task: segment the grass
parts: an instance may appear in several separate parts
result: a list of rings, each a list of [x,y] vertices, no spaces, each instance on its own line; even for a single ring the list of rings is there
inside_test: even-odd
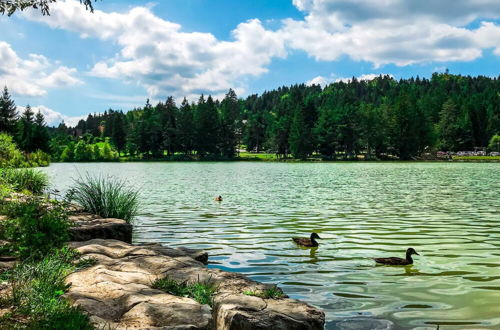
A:
[[[29,197],[27,200],[21,201],[10,202],[3,205],[1,210],[9,219],[1,223],[0,233],[2,238],[9,241],[8,252],[22,259],[40,259],[54,249],[61,248],[69,238],[69,230],[70,224],[64,204],[57,202],[50,203],[46,200],[35,197]]]
[[[72,264],[79,256],[76,251],[68,248],[63,248],[49,254],[39,262],[27,261],[21,263],[11,272],[9,280],[12,286],[12,293],[9,298],[13,308],[12,313],[3,317],[0,324],[13,324],[20,323],[15,320],[24,319],[24,328],[33,329],[92,329],[88,316],[75,307],[71,305],[61,297],[67,291],[68,286],[65,282],[65,277],[77,268]]]
[[[236,159],[243,160],[256,160],[269,161],[273,161],[277,160],[276,154],[272,153],[256,153],[244,152],[240,152],[238,158]]]
[[[191,283],[183,282],[178,282],[167,277],[166,278],[160,279],[154,282],[152,287],[163,291],[176,296],[188,297],[193,299],[201,304],[213,305],[213,296],[216,292],[218,288],[216,284],[210,281],[202,282],[195,282]]]
[[[259,297],[265,299],[277,299],[284,298],[286,297],[282,290],[280,289],[276,286],[260,291],[257,291],[247,290],[242,293],[249,296],[254,296]]]
[[[88,212],[94,213],[106,218],[119,218],[131,222],[137,214],[139,205],[138,196],[138,191],[128,187],[125,181],[114,177],[94,176],[88,174],[84,177],[81,177],[75,180],[74,186],[69,195],[69,199],[78,203]]]
[[[500,156],[453,156],[452,159],[455,160],[479,160],[496,161],[500,161]]]
[[[48,188],[49,184],[48,176],[44,173],[34,169],[25,168],[21,169],[2,169],[0,172],[1,180],[5,184],[11,187],[13,191],[18,192],[25,192],[27,191],[33,194],[38,195],[42,194]]]

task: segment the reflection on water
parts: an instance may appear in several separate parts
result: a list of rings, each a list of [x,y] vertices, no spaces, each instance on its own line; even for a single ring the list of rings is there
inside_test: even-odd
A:
[[[58,189],[65,189],[76,172],[108,173],[126,178],[135,186],[141,188],[142,212],[136,222],[134,238],[135,242],[160,242],[173,246],[180,245],[209,250],[211,267],[248,274],[255,280],[277,283],[292,297],[305,300],[326,310],[329,329],[366,329],[391,326],[403,328],[435,329],[437,325],[465,328],[500,328],[500,316],[500,164],[414,163],[328,163],[314,164],[250,163],[124,163],[120,164],[55,164],[46,169]],[[415,264],[410,267],[376,266],[371,257],[403,256],[407,247],[414,247],[422,256],[414,256]],[[322,237],[319,248],[311,249],[297,247],[291,240],[291,236],[306,236],[314,230]],[[222,194],[223,203],[212,200]]]

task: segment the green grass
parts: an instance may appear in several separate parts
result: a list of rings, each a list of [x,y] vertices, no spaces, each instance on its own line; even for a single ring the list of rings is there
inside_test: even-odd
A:
[[[286,297],[284,293],[277,287],[276,286],[260,291],[255,291],[247,290],[242,293],[246,295],[259,297],[265,299],[277,299],[284,298]]]
[[[21,263],[11,272],[9,280],[12,286],[12,294],[9,298],[13,307],[12,314],[5,316],[0,324],[10,324],[17,324],[16,319],[23,318],[26,322],[23,327],[30,329],[92,329],[88,316],[75,307],[71,306],[68,302],[61,297],[66,292],[68,287],[63,279],[76,269],[73,263],[79,255],[75,250],[64,248],[49,254],[39,262],[27,261]]]
[[[178,282],[167,277],[158,280],[153,283],[153,288],[158,289],[173,295],[177,296],[188,297],[193,299],[201,304],[213,305],[213,296],[216,292],[218,288],[216,284],[210,281],[202,282],[195,282],[191,283],[183,282]]]
[[[57,202],[50,203],[47,200],[36,197],[30,197],[26,200],[6,203],[1,208],[1,212],[7,216],[8,220],[1,222],[0,233],[2,238],[9,241],[8,252],[22,259],[39,259],[54,249],[61,248],[69,238],[69,230],[70,224],[64,204]]]
[[[455,160],[479,160],[496,161],[500,161],[500,156],[453,156],[452,159]]]
[[[240,152],[239,157],[236,159],[245,160],[254,160],[269,161],[273,161],[277,160],[276,154],[272,153],[256,153],[244,152]]]
[[[81,177],[75,180],[74,187],[69,194],[69,199],[78,203],[88,212],[94,213],[106,218],[119,218],[131,222],[137,214],[139,204],[138,195],[138,191],[127,186],[126,182],[115,177],[93,176],[88,174],[84,177]]]
[[[24,168],[22,169],[2,169],[0,172],[1,181],[5,184],[9,186],[16,192],[23,192],[27,191],[33,194],[38,195],[42,194],[48,188],[49,184],[48,176],[44,173],[34,169]]]

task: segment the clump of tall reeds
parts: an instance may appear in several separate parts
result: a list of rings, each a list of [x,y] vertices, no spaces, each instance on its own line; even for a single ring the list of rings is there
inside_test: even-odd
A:
[[[119,218],[131,222],[137,214],[139,204],[138,195],[138,191],[128,186],[125,180],[110,176],[94,176],[87,174],[86,176],[75,179],[74,186],[69,193],[69,198],[79,204],[88,212],[96,214],[106,218]]]

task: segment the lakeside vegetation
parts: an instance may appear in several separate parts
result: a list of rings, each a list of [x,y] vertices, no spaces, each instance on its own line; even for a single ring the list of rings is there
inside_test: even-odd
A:
[[[500,81],[496,78],[466,76],[436,73],[429,79],[414,78],[398,81],[389,76],[380,76],[370,81],[352,79],[347,82],[335,82],[323,88],[318,85],[294,85],[239,99],[231,89],[221,101],[201,95],[198,101],[191,103],[184,99],[179,107],[171,96],[154,106],[147,101],[145,106],[126,112],[110,109],[100,114],[91,114],[74,127],[67,127],[63,122],[56,128],[47,128],[41,113],[34,114],[28,105],[20,117],[6,87],[0,101],[0,130],[12,135],[14,141],[26,155],[27,163],[32,159],[33,166],[49,163],[46,154],[50,154],[52,160],[67,162],[161,160],[236,160],[277,159],[370,160],[417,159],[423,154],[434,154],[439,150],[447,152],[479,149],[500,152]]]
[[[137,211],[137,193],[125,186],[123,182],[109,178],[87,176],[78,180],[75,187],[82,188],[86,183],[89,188],[83,194],[73,193],[58,201],[50,199],[48,195],[49,180],[46,174],[32,168],[14,168],[18,163],[19,151],[14,147],[10,137],[0,133],[0,141],[7,141],[8,148],[0,150],[2,165],[0,169],[0,214],[4,216],[0,222],[0,255],[17,260],[14,268],[0,269],[0,277],[4,283],[0,291],[0,306],[5,312],[0,317],[0,328],[31,329],[93,329],[88,316],[78,308],[72,306],[62,297],[69,287],[65,282],[66,276],[75,271],[93,265],[93,259],[81,260],[78,252],[66,246],[70,236],[70,229],[73,224],[69,219],[70,203],[86,193],[94,194],[95,201],[99,200],[101,204],[95,204],[91,211],[101,215],[124,216],[131,221]],[[97,184],[100,189],[95,190]]]

